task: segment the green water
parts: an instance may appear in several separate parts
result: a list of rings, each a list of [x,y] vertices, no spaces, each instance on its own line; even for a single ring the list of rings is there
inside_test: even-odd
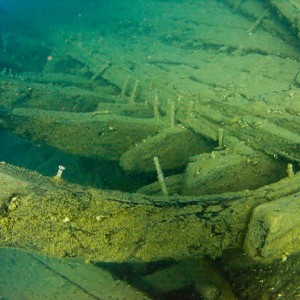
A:
[[[291,299],[299,299],[299,231],[295,216],[288,217],[283,205],[279,210],[283,212],[274,223],[288,223],[286,229],[280,232],[267,252],[262,243],[252,252],[243,244],[253,209],[262,203],[291,195],[298,199],[298,191],[290,181],[283,185],[292,188],[273,198],[266,192],[257,196],[258,204],[254,206],[251,192],[287,177],[292,180],[299,169],[300,121],[299,30],[300,5],[287,1],[277,4],[273,1],[251,0],[113,0],[66,1],[51,0],[0,0],[0,161],[34,171],[47,177],[50,183],[66,189],[64,201],[86,201],[87,207],[102,190],[125,192],[106,198],[114,204],[102,207],[105,216],[92,209],[86,214],[93,217],[93,222],[83,220],[86,207],[71,210],[74,220],[66,213],[57,225],[49,225],[57,216],[48,194],[43,198],[40,186],[35,186],[26,197],[41,197],[45,210],[30,205],[18,214],[23,200],[22,185],[8,188],[7,177],[0,180],[0,247],[0,299],[14,300],[33,299]],[[227,209],[239,198],[245,200],[245,207],[219,217],[219,212]],[[202,243],[196,234],[201,222],[208,234]],[[62,181],[54,182],[59,166],[64,166]],[[157,242],[148,241],[152,229],[162,239]],[[45,239],[51,231],[60,233],[51,240]],[[103,229],[99,224],[93,229],[94,220],[104,222]],[[158,156],[160,170],[152,161]],[[130,231],[118,235],[122,226]],[[46,228],[43,236],[38,223]],[[103,238],[97,249],[98,234]],[[289,211],[297,212],[300,207],[294,206]],[[59,241],[54,238],[68,231]],[[250,211],[242,220],[245,209]],[[197,200],[202,205],[197,212]],[[165,231],[156,230],[161,224]],[[25,211],[28,223],[23,220]]]

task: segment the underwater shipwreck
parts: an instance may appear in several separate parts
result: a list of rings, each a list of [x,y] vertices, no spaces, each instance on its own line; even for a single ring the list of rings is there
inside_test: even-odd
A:
[[[57,22],[49,24],[37,13],[36,28],[30,27],[30,13],[20,16],[25,4],[12,12],[8,7],[1,7],[0,42],[0,263],[0,299],[112,299],[300,299],[300,55],[300,3],[294,0],[158,1],[141,1],[135,5],[121,1],[108,3],[94,0],[88,5],[66,1]],[[34,278],[34,273],[47,277],[51,286],[38,282],[25,283],[22,273]],[[46,1],[55,12],[60,4]],[[96,9],[100,3],[104,13],[99,16]],[[114,18],[106,17],[106,10],[113,11]],[[61,20],[67,11],[70,22]],[[38,12],[41,8],[38,3],[33,8]]]

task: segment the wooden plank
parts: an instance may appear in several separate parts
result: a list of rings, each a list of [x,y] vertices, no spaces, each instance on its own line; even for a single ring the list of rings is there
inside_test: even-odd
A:
[[[242,247],[249,220],[253,209],[260,204],[270,201],[298,192],[300,188],[300,174],[256,190],[225,194],[188,197],[173,196],[169,197],[152,197],[139,194],[132,194],[83,188],[60,181],[50,179],[35,173],[1,163],[0,168],[0,176],[1,192],[7,195],[1,199],[0,207],[5,200],[5,208],[0,217],[0,246],[5,247],[15,247],[32,250],[58,257],[80,257],[94,261],[124,262],[129,261],[155,261],[163,259],[173,259],[178,260],[188,257],[198,257],[203,254],[218,258],[226,250]],[[25,183],[21,186],[17,184],[20,180]]]
[[[292,27],[296,29],[298,33],[298,37],[299,37],[300,27],[300,4],[298,1],[292,0],[284,0],[280,1],[272,0],[268,0],[269,3],[276,9],[277,9],[278,13],[288,20]]]
[[[13,110],[5,117],[5,121],[7,128],[16,134],[27,138],[37,143],[44,143],[48,145],[67,152],[87,156],[97,156],[109,160],[118,160],[123,153],[136,143],[147,137],[156,133],[158,125],[150,119],[140,118],[136,118],[107,114],[74,113],[68,112],[48,111],[44,110],[19,108]]]
[[[0,249],[0,285],[1,297],[8,299],[84,299],[121,299],[121,298],[137,300],[144,299],[149,299],[145,294],[129,285],[128,283],[114,278],[110,273],[100,268],[87,263],[79,259],[63,259],[51,258],[15,249]]]

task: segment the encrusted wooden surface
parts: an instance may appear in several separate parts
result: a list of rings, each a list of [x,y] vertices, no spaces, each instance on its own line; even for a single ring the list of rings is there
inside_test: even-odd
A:
[[[0,166],[1,202],[0,233],[0,246],[5,247],[16,247],[36,251],[53,256],[62,257],[81,257],[95,261],[123,262],[128,261],[142,261],[146,262],[164,259],[172,259],[179,260],[188,257],[196,257],[204,254],[213,257],[221,256],[224,251],[242,247],[252,210],[260,204],[299,192],[299,175],[286,179],[274,184],[252,191],[196,197],[152,197],[139,194],[132,194],[83,188],[65,183],[61,179],[47,178],[37,174],[2,163]]]

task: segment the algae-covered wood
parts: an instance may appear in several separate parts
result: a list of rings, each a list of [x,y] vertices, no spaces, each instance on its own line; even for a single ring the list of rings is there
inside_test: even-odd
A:
[[[83,188],[65,183],[60,179],[45,178],[38,174],[29,172],[3,163],[0,166],[1,195],[0,242],[1,247],[15,247],[32,250],[53,256],[64,257],[81,257],[95,261],[123,262],[128,261],[153,261],[163,259],[172,259],[179,260],[185,257],[192,257],[204,254],[214,257],[219,257],[226,250],[242,247],[252,210],[258,205],[299,191],[299,175],[292,177],[254,191],[197,197],[152,197],[139,194],[132,194]]]
[[[0,284],[1,296],[7,299],[72,299],[72,298],[85,300],[94,299],[111,299],[115,300],[120,299],[145,300],[150,299],[147,295],[125,282],[113,277],[111,273],[99,267],[87,263],[80,259],[61,259],[48,257],[14,249],[0,249],[0,258],[1,266],[0,273],[1,277]]]
[[[298,2],[293,0],[280,1],[240,0],[188,0],[92,1],[86,2],[66,0],[58,4],[51,0],[44,15],[45,6],[37,1],[43,9],[33,17],[28,4],[21,1],[13,11],[27,26],[33,18],[35,27],[41,29],[39,35],[28,34],[7,25],[0,28],[0,126],[8,132],[21,136],[24,142],[49,145],[48,154],[56,148],[64,151],[61,157],[68,158],[75,154],[77,159],[89,164],[83,169],[76,163],[65,165],[65,158],[61,162],[71,174],[80,173],[82,187],[65,182],[68,173],[50,178],[1,162],[0,167],[0,246],[17,247],[59,257],[81,257],[87,261],[131,264],[143,268],[161,260],[182,261],[169,270],[189,270],[176,278],[180,284],[186,282],[184,276],[194,276],[179,292],[172,280],[166,298],[175,290],[178,295],[189,290],[192,297],[226,299],[221,274],[230,274],[229,293],[232,286],[237,295],[249,299],[286,297],[293,298],[299,296],[297,269],[299,262],[299,230],[297,215],[299,208],[300,99]],[[125,179],[137,173],[145,186],[140,188],[140,183],[128,184],[124,179],[123,190],[140,192],[105,191],[91,188],[87,169],[93,169],[96,180],[114,182],[122,172]],[[211,274],[212,268],[205,268],[205,256],[224,261],[219,273]],[[16,142],[1,160],[9,162],[13,154],[22,161],[23,150]],[[64,6],[65,10],[57,9],[65,19],[47,23],[52,7]],[[245,267],[244,251],[253,259],[272,263],[265,267],[252,263]],[[39,162],[46,169],[58,165],[49,154]],[[242,252],[237,262],[227,255],[236,251]],[[112,173],[108,166],[119,164],[124,168]],[[157,273],[158,277],[165,279],[169,269]],[[159,168],[158,177],[154,172],[153,156]],[[169,197],[160,195],[164,183]],[[8,2],[7,7],[14,5],[17,1]],[[2,25],[7,15],[3,12]],[[153,183],[157,176],[161,181]],[[158,284],[152,288],[160,290]],[[194,270],[188,263],[195,264]],[[95,163],[104,160],[105,164]]]
[[[16,134],[32,140],[38,143],[44,143],[64,151],[85,156],[96,156],[110,160],[118,160],[123,153],[136,143],[149,136],[155,134],[158,128],[157,124],[148,119],[143,119],[107,114],[98,114],[62,112],[43,110],[18,108],[11,111],[5,119],[7,127]]]

